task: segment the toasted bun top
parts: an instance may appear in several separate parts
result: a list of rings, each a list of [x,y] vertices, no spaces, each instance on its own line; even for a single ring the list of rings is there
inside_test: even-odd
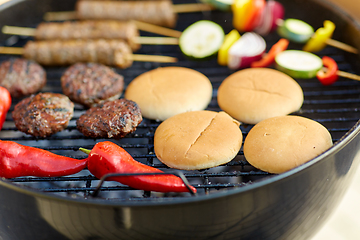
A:
[[[165,67],[152,70],[140,75],[131,82],[127,88],[125,94],[125,98],[132,100],[138,104],[141,110],[143,117],[151,119],[164,120],[179,113],[190,111],[202,110],[206,108],[212,99],[212,85],[208,78],[200,72],[188,68],[180,67]]]
[[[202,111],[194,111],[176,115],[162,122],[156,130],[154,138],[154,147],[155,153],[159,160],[168,166],[174,168],[188,170],[203,169],[217,166],[231,161],[238,153],[242,144],[242,133],[239,127],[239,123],[224,112]]]
[[[333,145],[331,135],[324,126],[317,122],[307,118],[296,116],[281,116],[264,120],[254,126],[249,132],[245,140],[243,149],[246,160],[255,167],[264,171],[272,173],[281,173],[294,168],[314,158],[329,148]]]
[[[297,82],[289,76],[277,70],[266,68],[251,68],[238,71],[225,79],[219,87],[217,100],[220,108],[242,123],[255,124],[267,118],[286,115],[299,110],[303,102],[303,91]]]

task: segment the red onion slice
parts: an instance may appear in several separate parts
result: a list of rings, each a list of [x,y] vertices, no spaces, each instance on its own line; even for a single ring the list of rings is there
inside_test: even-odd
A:
[[[269,1],[268,3],[272,13],[272,25],[270,31],[270,32],[276,30],[278,26],[278,21],[280,18],[280,20],[284,19],[285,12],[284,8],[282,4],[276,1]]]
[[[268,0],[266,4],[261,15],[261,17],[257,27],[255,27],[254,32],[255,32],[261,35],[265,36],[271,31],[273,20],[273,16],[271,7],[269,3],[273,1],[272,0]]]
[[[236,69],[245,68],[250,66],[252,62],[259,60],[266,51],[266,43],[264,39],[258,34],[253,32],[247,32],[236,42],[233,44],[229,50],[228,57],[228,67],[235,70]]]

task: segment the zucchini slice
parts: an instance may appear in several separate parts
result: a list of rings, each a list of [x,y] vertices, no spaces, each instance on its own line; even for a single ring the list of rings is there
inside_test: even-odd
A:
[[[207,58],[216,54],[220,48],[224,40],[225,35],[224,31],[220,25],[214,22],[206,20],[201,20],[194,23],[185,29],[181,35],[179,39],[179,46],[183,54],[191,58],[200,59]]]
[[[289,18],[284,21],[283,22],[278,28],[278,34],[282,37],[294,42],[299,43],[306,43],[311,37],[314,33],[314,30],[312,26],[301,20]]]
[[[294,78],[307,79],[316,77],[317,72],[323,67],[322,59],[316,55],[312,53],[307,52],[298,50],[287,50],[278,54],[275,58],[275,63],[276,61],[275,68],[285,73]]]

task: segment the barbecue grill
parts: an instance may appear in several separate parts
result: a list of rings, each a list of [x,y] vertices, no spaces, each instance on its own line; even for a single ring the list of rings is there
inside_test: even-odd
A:
[[[76,175],[53,178],[23,177],[0,180],[0,236],[4,239],[281,239],[307,239],[312,236],[337,205],[351,180],[359,161],[360,138],[359,133],[360,82],[341,78],[331,86],[323,86],[315,79],[305,80],[297,79],[304,92],[305,99],[301,110],[292,114],[308,117],[321,123],[329,130],[333,138],[334,146],[324,153],[300,167],[279,175],[273,175],[254,168],[247,163],[242,151],[229,163],[215,168],[198,171],[182,171],[181,175],[199,191],[195,196],[189,193],[159,193],[136,190],[116,182],[100,181],[90,174],[86,169]],[[0,135],[1,140],[15,141],[21,144],[42,148],[61,155],[81,159],[87,156],[77,149],[81,147],[91,149],[97,142],[106,140],[86,138],[76,130],[76,120],[85,110],[81,105],[75,105],[74,116],[67,129],[46,139],[38,139],[19,132],[12,121],[11,112],[14,106],[21,99],[14,99]],[[360,48],[360,26],[350,17],[326,1],[318,0],[298,0],[290,1],[280,0],[285,8],[285,18],[297,18],[306,21],[316,29],[322,26],[324,19],[332,20],[337,26],[333,38]],[[145,63],[135,62],[129,69],[116,69],[124,78],[126,85],[139,74],[161,66],[176,65],[195,69],[208,76],[214,87],[213,98],[207,110],[220,111],[216,101],[217,89],[222,81],[234,71],[218,65],[215,58],[202,61],[189,60],[181,54],[178,46],[143,46],[137,53],[173,56],[179,58],[179,63]],[[48,0],[28,1],[14,0],[0,6],[0,26],[7,25],[34,27],[41,22],[45,11],[68,11],[74,9],[75,1],[62,1]],[[137,160],[164,171],[179,174],[157,160],[153,148],[153,135],[160,122],[144,119],[136,131],[122,139],[113,141],[128,151]],[[196,20],[207,19],[217,22],[228,32],[232,29],[231,13],[218,11],[179,14],[176,30],[181,31]],[[331,47],[327,47],[317,55],[333,57],[337,62],[340,70],[357,74],[360,70],[360,56]],[[60,77],[67,67],[47,67],[48,82],[42,91],[61,92]],[[22,46],[31,38],[25,37],[0,35],[0,41],[3,46]],[[275,32],[265,37],[269,49],[280,38]],[[245,138],[252,125],[242,125],[241,129]],[[302,45],[291,43],[288,49],[301,49]],[[0,55],[0,62],[11,56]],[[188,2],[196,1],[174,1],[174,4]],[[154,36],[143,31],[141,35]]]

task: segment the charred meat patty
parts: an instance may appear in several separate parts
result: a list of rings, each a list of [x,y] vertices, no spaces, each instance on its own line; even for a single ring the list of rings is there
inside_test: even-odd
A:
[[[73,101],[81,104],[87,107],[97,106],[106,101],[109,101],[117,99],[121,96],[124,86],[124,77],[118,74],[110,68],[104,65],[95,63],[77,63],[67,69],[61,78],[61,84],[63,92],[66,95]]]
[[[117,139],[121,138],[130,133],[135,131],[137,126],[142,122],[142,117],[140,109],[136,103],[130,100],[122,99],[116,100],[104,103],[101,107],[93,107],[89,109],[82,115],[81,115],[77,121],[77,129],[87,137],[98,138],[113,138]]]
[[[34,136],[44,138],[63,130],[67,127],[69,122],[73,115],[74,109],[74,105],[67,96],[57,93],[39,93],[36,95],[32,95],[24,99],[15,105],[12,115],[16,127],[21,131]]]
[[[37,63],[33,61],[21,58],[11,58],[11,59],[4,61],[0,64],[0,86],[4,87],[9,90],[12,97],[17,98],[33,94],[38,92],[46,83],[46,73],[44,69]]]

